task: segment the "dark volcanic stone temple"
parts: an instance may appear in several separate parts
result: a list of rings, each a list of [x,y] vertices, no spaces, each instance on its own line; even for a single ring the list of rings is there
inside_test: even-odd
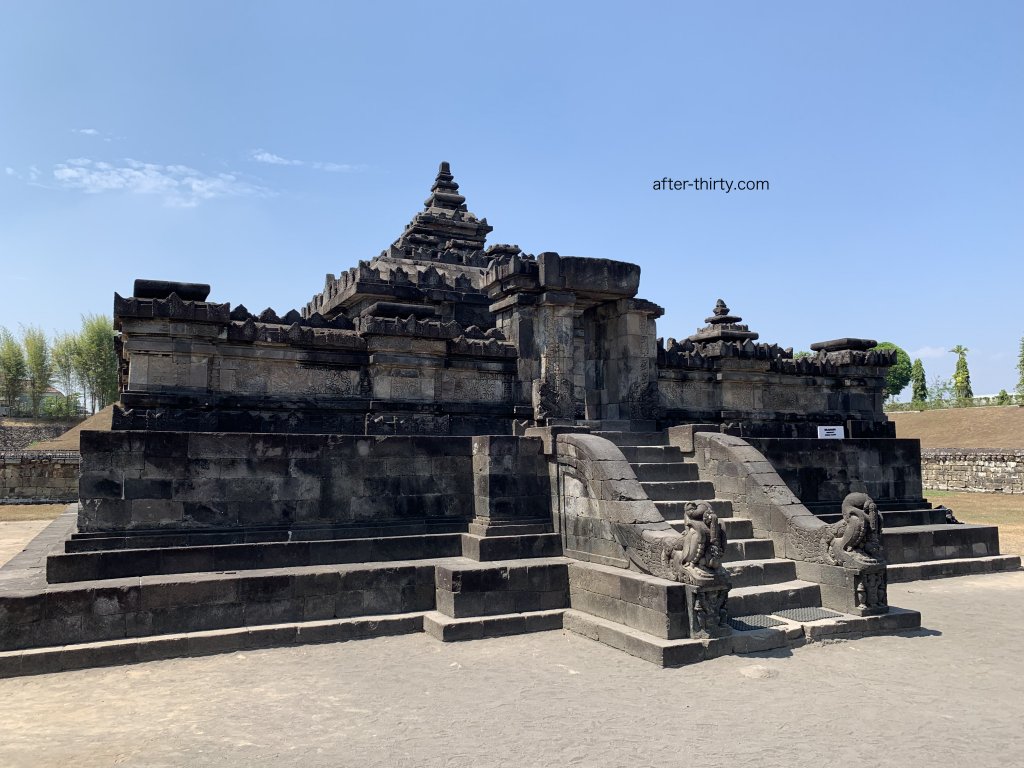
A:
[[[486,243],[491,226],[470,212],[447,163],[442,163],[423,208],[384,252],[326,280],[304,307],[281,312],[210,300],[208,285],[138,279],[133,297],[114,296],[121,392],[111,431],[83,433],[80,502],[63,519],[41,571],[12,576],[18,594],[0,594],[0,613],[15,618],[0,625],[0,675],[187,654],[425,631],[445,642],[540,630],[568,630],[665,666],[842,636],[917,628],[920,614],[888,605],[888,582],[1020,567],[1018,558],[1000,555],[995,527],[963,525],[922,497],[919,443],[897,438],[882,409],[890,353],[859,337],[821,341],[809,357],[761,340],[720,298],[700,328],[681,339],[658,336],[659,306],[639,297],[641,267],[624,261],[524,252],[516,245]]]

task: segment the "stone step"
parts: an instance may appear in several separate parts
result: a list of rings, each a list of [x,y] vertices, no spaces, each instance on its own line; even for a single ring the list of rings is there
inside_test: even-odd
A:
[[[820,590],[817,584],[796,579],[781,583],[732,588],[729,593],[728,604],[730,615],[765,614],[773,613],[778,610],[801,607],[820,606],[821,602]]]
[[[636,447],[620,446],[620,449],[627,461],[631,462],[654,463],[683,461],[684,457],[680,449],[674,446],[642,446]]]
[[[936,524],[928,525],[905,526],[883,530],[883,542],[889,563],[894,564],[992,556],[999,555],[998,530],[996,526],[961,524]]]
[[[652,463],[640,462],[630,463],[638,480],[643,481],[690,481],[699,479],[698,469],[695,464],[682,462],[656,462]]]
[[[774,559],[776,554],[772,540],[768,539],[749,538],[745,539],[728,540],[722,562],[730,562],[748,560],[755,560]]]
[[[436,610],[451,618],[464,618],[562,609],[569,607],[569,561],[561,558],[551,558],[526,561],[503,561],[494,563],[464,562],[454,561],[436,564]]]
[[[461,519],[442,520],[438,519],[376,525],[370,523],[329,526],[252,526],[236,528],[181,530],[136,530],[125,532],[74,532],[65,543],[65,552],[84,552],[117,549],[150,549],[170,547],[191,547],[239,544],[278,543],[336,540],[381,539],[437,534],[457,534],[465,530],[467,524]]]
[[[294,622],[327,621],[363,616],[422,612],[435,609],[435,564],[414,561],[373,564],[310,566],[297,568],[151,576],[41,586],[37,589],[0,596],[0,652],[189,632],[239,628]]]
[[[423,618],[423,627],[426,632],[437,639],[446,642],[461,641],[562,629],[564,609],[555,610],[464,618],[453,618],[436,611],[427,612]]]
[[[913,525],[947,524],[946,512],[945,508],[926,508],[928,509],[904,510],[882,512],[883,528],[892,528]],[[834,514],[822,514],[818,515],[823,521],[831,523],[842,519],[842,514],[836,513]]]
[[[671,481],[661,482],[657,481],[641,482],[641,485],[651,500],[657,501],[666,500],[677,501],[700,500],[714,498],[715,490],[711,482],[699,481]]]
[[[681,520],[685,511],[685,501],[659,500],[654,500],[655,505],[666,520]],[[702,500],[709,504],[712,510],[720,519],[731,518],[733,512],[731,500],[707,498]]]
[[[599,642],[662,667],[676,667],[694,663],[728,654],[732,648],[732,640],[730,636],[704,640],[688,639],[668,640],[583,612],[571,609],[564,612],[563,625],[566,630]]]
[[[509,536],[482,536],[470,534],[462,534],[462,556],[477,561],[513,560],[558,557],[563,554],[560,534],[544,533]]]
[[[779,647],[777,633],[785,634],[789,647],[801,645],[805,643],[838,639],[849,639],[877,634],[916,630],[920,628],[920,612],[891,607],[887,613],[868,616],[858,616],[827,610],[828,615],[820,618],[796,620],[791,614],[785,616],[776,614],[735,616],[731,620],[733,631],[733,647],[735,653],[748,653]],[[745,624],[752,627],[768,626],[758,629],[738,631]]]
[[[0,678],[40,674],[79,669],[129,664],[156,660],[226,653],[274,647],[335,642],[414,633],[424,631],[425,612],[316,621],[296,622],[131,638],[0,652]]]
[[[621,447],[626,446],[666,446],[668,442],[667,434],[664,432],[634,432],[612,431],[599,431],[592,434],[606,439]]]
[[[734,588],[769,585],[792,581],[797,579],[796,565],[793,561],[781,558],[739,560],[728,562],[724,566],[730,575],[730,579]]]
[[[172,547],[153,549],[116,549],[86,552],[52,554],[47,561],[47,581],[57,583],[167,574],[284,568],[321,565],[402,561],[459,556],[463,554],[462,533],[445,533],[426,535],[354,539],[232,544],[204,546]],[[519,545],[526,552],[534,546],[532,542]],[[512,548],[516,545],[505,542],[502,546]]]
[[[753,532],[752,521],[744,518],[725,518],[718,521],[725,531],[728,540],[754,538]]]
[[[982,574],[1018,570],[1021,566],[1021,557],[1016,555],[996,555],[990,556],[939,560],[924,562],[892,564],[887,567],[888,583],[908,582],[917,580],[943,578],[957,576]]]

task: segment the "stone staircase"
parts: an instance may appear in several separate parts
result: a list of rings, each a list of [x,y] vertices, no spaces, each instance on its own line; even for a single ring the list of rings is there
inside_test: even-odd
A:
[[[575,563],[570,566],[571,609],[564,614],[565,628],[663,666],[687,664],[728,653],[758,652],[833,637],[847,637],[920,628],[920,613],[892,608],[888,614],[864,617],[848,615],[822,608],[820,585],[798,579],[794,561],[776,557],[772,540],[753,537],[752,521],[735,516],[731,501],[715,498],[714,484],[699,480],[697,465],[687,461],[679,448],[668,445],[664,432],[595,432],[619,446],[641,484],[669,524],[682,531],[684,506],[687,501],[705,501],[714,509],[729,538],[724,561],[733,585],[728,598],[731,636],[708,639],[675,638],[664,630],[665,620],[654,624],[627,601],[636,588],[627,582],[641,581],[641,593],[659,596],[655,604],[664,605],[670,628],[684,585],[620,569]],[[574,580],[573,573],[588,571]]]
[[[629,462],[642,486],[669,524],[681,531],[684,505],[689,501],[706,501],[718,516],[729,540],[723,561],[733,583],[729,598],[730,614],[737,617],[754,614],[770,614],[774,611],[807,607],[821,607],[818,585],[797,579],[795,565],[792,561],[776,557],[772,540],[754,538],[751,520],[734,516],[731,500],[715,499],[715,490],[712,483],[699,480],[697,465],[686,461],[680,449],[667,444],[667,435],[663,432],[636,433],[620,432],[598,433],[616,444]]]
[[[952,523],[947,516],[951,511],[943,507],[934,508],[926,500],[915,504],[895,502],[879,505],[883,520],[883,540],[889,565],[887,571],[891,583],[1020,569],[1020,556],[1000,554],[997,526]],[[841,518],[840,514],[830,510],[824,511],[808,505],[824,521],[833,522]]]

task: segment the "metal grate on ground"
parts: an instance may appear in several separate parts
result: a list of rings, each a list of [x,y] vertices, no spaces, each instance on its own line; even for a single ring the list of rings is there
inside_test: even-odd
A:
[[[774,615],[790,620],[798,622],[807,622],[840,617],[844,614],[819,607],[800,607],[797,608],[775,611]]]
[[[782,625],[783,622],[771,616],[762,614],[753,614],[744,616],[730,618],[728,622],[731,628],[737,631],[750,631]]]

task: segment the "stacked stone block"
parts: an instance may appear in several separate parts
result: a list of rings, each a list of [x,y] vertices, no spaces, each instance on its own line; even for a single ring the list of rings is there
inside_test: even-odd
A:
[[[65,502],[74,501],[78,494],[79,457],[77,453],[28,452],[0,453],[0,501],[23,502],[27,501],[48,502]]]
[[[305,526],[372,525],[418,521],[470,520],[474,506],[470,437],[437,437],[155,432],[83,432],[80,532],[243,528],[255,526],[301,527]]]
[[[1024,493],[1024,450],[960,449],[932,449],[923,451],[921,458],[922,480],[925,487],[940,490],[1019,494]]]

